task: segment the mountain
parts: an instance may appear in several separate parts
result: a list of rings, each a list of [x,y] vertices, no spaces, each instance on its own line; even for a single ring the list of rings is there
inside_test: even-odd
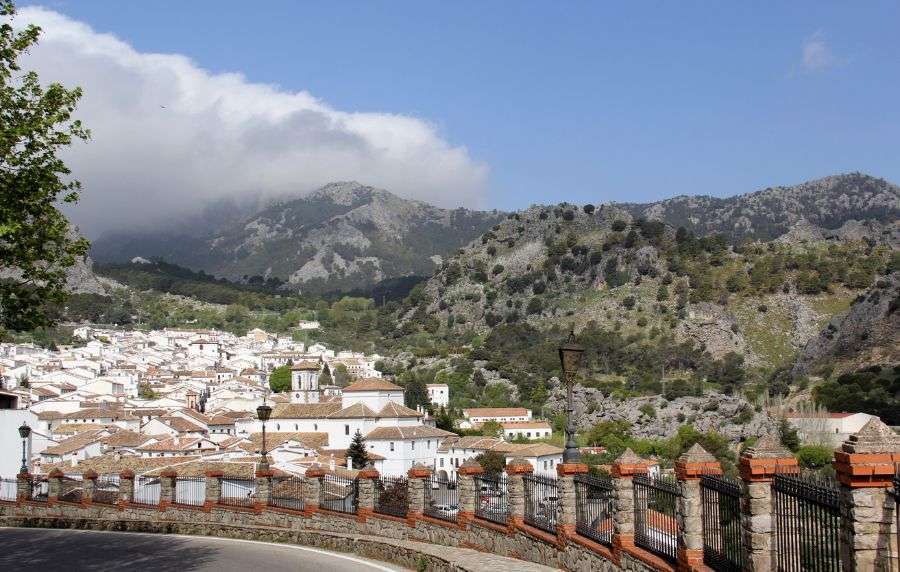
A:
[[[403,333],[422,329],[452,338],[471,332],[487,340],[502,327],[505,336],[533,345],[548,334],[573,329],[610,345],[610,355],[598,357],[598,370],[626,376],[648,360],[672,361],[672,368],[712,371],[710,363],[740,360],[746,367],[769,370],[793,363],[800,351],[837,315],[849,309],[853,300],[900,264],[896,240],[900,208],[900,187],[880,180],[853,173],[726,199],[682,197],[649,205],[571,205],[535,206],[511,215],[449,259],[396,313]]]
[[[311,293],[370,289],[380,281],[416,275],[429,276],[443,258],[481,233],[502,218],[503,213],[475,211],[461,208],[449,210],[398,197],[387,191],[351,182],[330,184],[306,196],[271,204],[249,216],[237,217],[206,230],[170,234],[166,236],[120,234],[100,239],[94,247],[94,255],[100,262],[123,262],[134,257],[161,258],[176,264],[234,280],[280,279],[286,289]]]

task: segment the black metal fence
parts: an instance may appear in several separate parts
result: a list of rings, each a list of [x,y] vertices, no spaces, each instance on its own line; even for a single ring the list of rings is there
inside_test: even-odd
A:
[[[60,480],[60,487],[58,495],[58,500],[68,502],[79,502],[83,499],[84,485],[82,475],[64,475]]]
[[[220,494],[219,503],[224,505],[233,506],[241,506],[246,507],[255,505],[256,483],[255,479],[250,479],[228,478],[222,477],[220,480]]]
[[[17,498],[17,479],[13,478],[2,478],[0,481],[0,500],[9,501],[15,501]]]
[[[893,476],[893,486],[892,493],[895,504],[894,509],[896,533],[896,539],[898,550],[900,550],[900,467],[897,467],[898,472]]]
[[[32,493],[31,498],[34,501],[42,502],[47,501],[49,494],[49,481],[45,478],[34,478],[31,482]]]
[[[576,498],[576,532],[581,535],[606,545],[611,545],[612,541],[614,510],[614,489],[610,478],[587,475],[576,475],[574,479]]]
[[[177,477],[175,483],[175,503],[180,505],[193,506],[204,506],[206,498],[206,479],[203,477]]]
[[[704,563],[718,572],[740,572],[744,569],[745,561],[742,540],[740,506],[741,489],[738,481],[719,475],[702,475],[700,480],[702,508]]]
[[[555,534],[558,514],[560,506],[557,480],[550,477],[538,475],[523,475],[525,506],[524,522],[530,525]]]
[[[92,502],[103,504],[116,504],[119,498],[120,482],[119,474],[105,474],[98,476],[94,482],[94,488],[92,496]]]
[[[678,527],[676,517],[676,506],[679,493],[677,481],[673,479],[643,475],[638,475],[633,478],[635,513],[635,544],[666,559],[674,562],[677,557],[677,547]]]
[[[432,476],[424,480],[424,494],[423,513],[434,518],[456,523],[459,510],[459,498],[458,481],[447,478],[447,477]]]
[[[320,495],[319,506],[325,509],[340,512],[353,514],[357,512],[358,506],[358,500],[359,484],[358,480],[329,474],[325,474],[320,481]]]
[[[476,499],[475,506],[475,516],[480,518],[500,524],[507,524],[509,513],[509,500],[507,478],[503,475],[495,477],[480,475],[474,477]]]
[[[776,474],[774,480],[776,548],[778,569],[785,572],[832,572],[841,570],[839,539],[840,527],[839,488],[833,480],[798,474]]]
[[[409,506],[408,478],[402,477],[382,477],[374,482],[375,487],[374,496],[374,511],[381,514],[385,514],[400,517],[406,518]]]
[[[134,481],[133,503],[145,505],[158,505],[160,500],[161,486],[159,477],[145,476],[137,476]]]
[[[276,477],[271,480],[271,489],[268,504],[272,506],[300,511],[304,510],[303,487],[303,479],[298,477]]]

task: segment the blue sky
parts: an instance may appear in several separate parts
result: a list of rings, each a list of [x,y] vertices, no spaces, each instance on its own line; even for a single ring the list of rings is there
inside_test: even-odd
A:
[[[410,115],[430,122],[449,145],[464,147],[473,161],[486,165],[483,206],[512,210],[536,202],[649,201],[684,193],[724,196],[856,170],[900,182],[900,2],[754,2],[750,3],[660,2],[605,4],[598,2],[208,2],[131,2],[91,0],[35,3],[114,35],[140,52],[179,53],[210,72],[241,72],[252,83],[275,84],[285,91],[303,90],[339,109]]]

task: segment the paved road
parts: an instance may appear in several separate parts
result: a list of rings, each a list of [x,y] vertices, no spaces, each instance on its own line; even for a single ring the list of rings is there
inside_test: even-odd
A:
[[[304,571],[327,572],[393,572],[402,569],[348,555],[333,553],[307,547],[215,538],[152,534],[43,529],[0,528],[0,570],[38,570],[42,572],[119,571],[138,572],[176,570],[180,572],[212,571],[217,572],[293,572]]]

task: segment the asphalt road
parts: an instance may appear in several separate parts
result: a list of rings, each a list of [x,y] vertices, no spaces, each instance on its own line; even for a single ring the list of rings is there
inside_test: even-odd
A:
[[[208,571],[223,572],[293,572],[304,571],[327,572],[393,572],[401,569],[390,565],[307,547],[215,538],[172,535],[45,529],[0,528],[0,571],[37,570],[42,572],[119,571],[138,572],[176,570],[180,572]]]

